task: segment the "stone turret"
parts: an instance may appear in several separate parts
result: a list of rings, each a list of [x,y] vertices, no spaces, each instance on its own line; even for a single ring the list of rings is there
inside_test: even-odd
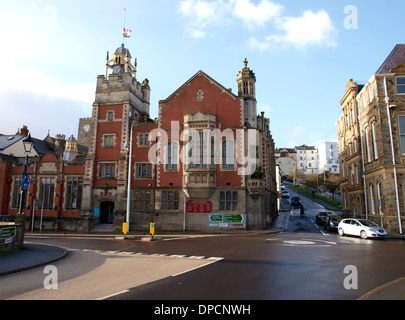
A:
[[[257,124],[256,119],[257,105],[255,87],[256,82],[256,78],[254,72],[248,68],[248,62],[245,58],[244,63],[245,67],[239,73],[237,78],[238,88],[238,96],[243,97],[244,101],[244,115],[245,125],[250,126],[248,127],[256,128]]]

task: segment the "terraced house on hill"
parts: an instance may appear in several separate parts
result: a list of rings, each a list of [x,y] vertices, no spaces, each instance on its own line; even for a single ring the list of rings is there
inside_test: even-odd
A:
[[[392,232],[403,232],[405,213],[405,72],[405,44],[398,44],[366,84],[358,84],[351,79],[346,85],[344,96],[340,102],[343,113],[337,123],[341,182],[342,204],[347,215],[358,217],[365,217],[381,224]]]
[[[31,185],[23,192],[24,213],[27,217],[27,227],[32,221],[34,202],[44,204],[35,211],[43,211],[43,229],[88,231],[100,223],[109,225],[116,230],[121,230],[123,222],[129,220],[130,230],[149,230],[149,222],[155,222],[158,230],[217,230],[223,228],[263,229],[269,226],[277,212],[276,171],[273,140],[270,131],[270,122],[263,114],[257,115],[255,83],[256,77],[245,59],[243,68],[237,77],[238,93],[234,93],[200,70],[167,98],[159,102],[159,114],[156,120],[150,119],[150,80],[137,81],[137,61],[133,62],[130,51],[122,44],[111,57],[107,54],[105,75],[98,76],[96,93],[91,118],[80,119],[77,139],[72,135],[67,141],[60,135],[54,139],[49,136],[44,140],[35,139],[34,151],[30,155],[27,171],[31,177]],[[0,137],[4,141],[18,140],[19,153],[10,153],[5,149],[0,155],[0,204],[3,213],[16,215],[19,210],[22,166],[25,156],[21,145],[28,133],[25,129],[17,135]],[[33,227],[38,229],[40,220],[36,218]]]

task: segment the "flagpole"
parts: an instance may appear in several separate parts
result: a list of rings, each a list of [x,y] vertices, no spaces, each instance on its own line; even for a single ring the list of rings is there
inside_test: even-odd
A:
[[[123,31],[122,36],[122,45],[124,45],[124,40],[125,36],[124,38],[125,32],[125,16],[126,10],[124,7],[123,16],[123,24],[122,33]]]

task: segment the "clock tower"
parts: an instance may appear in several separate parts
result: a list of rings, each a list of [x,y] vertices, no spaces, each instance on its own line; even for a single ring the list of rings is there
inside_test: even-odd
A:
[[[148,78],[138,83],[137,76],[137,60],[132,58],[130,51],[122,44],[112,56],[107,52],[105,68],[105,74],[98,76],[91,118],[85,119],[80,119],[78,140],[80,144],[88,147],[83,185],[82,216],[88,216],[89,228],[98,223],[107,223],[113,225],[113,229],[120,229],[125,218],[126,207],[128,170],[128,151],[124,146],[130,139],[131,125],[147,121],[149,117],[150,101],[150,88]]]
[[[79,121],[78,136],[77,143],[80,145],[88,147],[90,146],[91,130],[92,119],[90,118],[80,118]]]

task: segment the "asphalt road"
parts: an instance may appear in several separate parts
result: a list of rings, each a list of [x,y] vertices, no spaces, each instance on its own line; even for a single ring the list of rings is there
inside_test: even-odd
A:
[[[400,240],[364,240],[353,237],[340,237],[335,233],[327,232],[315,224],[315,214],[324,209],[309,199],[303,199],[306,216],[301,218],[298,211],[289,212],[288,228],[285,232],[276,234],[241,234],[214,236],[179,237],[155,242],[142,241],[62,237],[31,237],[26,241],[62,246],[69,249],[68,257],[55,263],[58,277],[58,289],[48,290],[44,288],[45,275],[43,267],[0,278],[0,299],[78,300],[91,299],[160,301],[165,300],[206,300],[240,301],[263,300],[336,300],[375,299],[404,299],[405,256],[397,253],[405,251],[405,242]],[[348,288],[347,283],[353,286]]]

